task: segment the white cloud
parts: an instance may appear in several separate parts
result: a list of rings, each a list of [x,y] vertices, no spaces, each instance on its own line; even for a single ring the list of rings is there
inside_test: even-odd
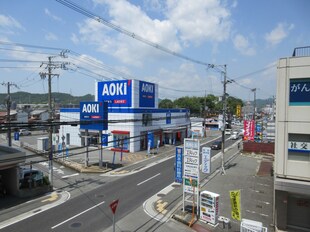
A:
[[[56,21],[62,21],[62,18],[59,17],[53,14],[46,8],[44,10],[45,14],[51,18]]]
[[[49,41],[57,41],[58,39],[58,37],[54,34],[50,32],[49,32],[45,35],[45,39]]]
[[[183,41],[188,42],[192,42],[199,43],[203,41],[208,40],[217,42],[221,42],[227,39],[229,35],[231,27],[230,16],[230,12],[223,6],[222,6],[220,1],[216,0],[212,0],[208,1],[204,0],[197,0],[193,1],[183,0],[167,0],[167,17],[171,22],[177,29]]]
[[[17,20],[10,16],[2,15],[0,13],[0,29],[1,27],[3,32],[4,31],[6,33],[14,33],[10,30],[15,29],[25,30],[24,28]]]
[[[78,44],[79,43],[79,39],[77,35],[74,33],[72,33],[71,38],[70,38],[71,40],[74,44]]]
[[[265,35],[265,41],[266,39],[267,43],[273,46],[278,44],[284,39],[288,36],[289,32],[290,31],[294,28],[294,24],[280,23],[270,32]]]
[[[255,49],[251,46],[248,39],[242,35],[240,34],[238,34],[234,37],[233,42],[234,46],[240,53],[248,56],[252,56],[256,54],[256,53]]]
[[[167,20],[161,20],[155,19],[153,20],[146,15],[140,8],[125,1],[108,1],[106,3],[109,7],[109,15],[112,19],[111,23],[118,25],[127,30],[134,33],[132,36],[140,36],[154,43],[163,45],[173,51],[179,52],[181,48],[176,35],[176,31],[172,24]],[[159,56],[162,57],[162,53],[160,53],[155,49],[120,33],[116,33],[112,30],[93,20],[85,20],[83,24],[79,24],[79,31],[81,35],[81,40],[85,42],[95,44],[101,52],[109,53],[123,62],[130,65],[141,66],[143,61],[148,58]],[[97,1],[98,4],[106,1]]]
[[[220,42],[228,38],[230,31],[231,24],[229,11],[216,0],[207,1],[203,0],[191,1],[187,1],[183,0],[177,1],[146,0],[144,3],[155,8],[165,9],[165,13],[164,18],[157,18],[153,19],[146,14],[140,7],[123,0],[118,1],[94,0],[96,6],[102,5],[108,13],[110,18],[110,22],[123,28],[132,33],[132,37],[141,37],[146,40],[164,47],[170,50],[178,53],[182,53],[182,46],[188,46],[191,44],[199,44],[206,40],[214,42]],[[142,67],[145,62],[166,57],[164,53],[127,36],[113,30],[93,20],[86,20],[79,24],[80,41],[96,45],[99,51],[110,54],[124,63]]]

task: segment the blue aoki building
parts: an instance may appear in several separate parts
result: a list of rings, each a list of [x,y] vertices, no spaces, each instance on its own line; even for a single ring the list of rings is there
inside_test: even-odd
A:
[[[95,85],[95,102],[106,102],[108,109],[108,124],[107,128],[93,128],[86,130],[80,126],[62,125],[59,132],[59,136],[64,138],[65,144],[70,145],[82,146],[86,143],[84,138],[86,133],[90,136],[90,143],[95,145],[101,142],[103,146],[115,151],[132,152],[147,150],[149,142],[152,148],[166,144],[178,144],[188,137],[190,129],[190,113],[188,109],[158,109],[158,85],[156,84],[139,80],[116,80],[112,81],[97,82]],[[78,121],[83,109],[73,108],[64,108],[60,110],[60,122]],[[102,134],[101,139],[98,134]]]

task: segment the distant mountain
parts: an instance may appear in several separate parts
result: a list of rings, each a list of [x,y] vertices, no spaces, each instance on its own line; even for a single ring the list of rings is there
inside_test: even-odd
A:
[[[272,105],[273,103],[273,98],[269,98],[267,99],[256,99],[256,105],[257,109],[260,109],[264,107],[268,104],[268,105]],[[253,101],[251,101],[250,102],[253,106]]]
[[[11,100],[12,102],[16,102],[16,104],[47,104],[48,102],[48,94],[36,94],[25,92],[17,92],[15,93],[11,93]],[[82,96],[73,96],[69,94],[63,93],[53,92],[52,94],[52,98],[56,103],[65,104],[79,104],[80,101],[93,101],[94,99],[94,95],[89,94]],[[5,99],[7,95],[6,93],[2,93],[1,95],[0,93],[0,104],[4,104],[5,103]]]

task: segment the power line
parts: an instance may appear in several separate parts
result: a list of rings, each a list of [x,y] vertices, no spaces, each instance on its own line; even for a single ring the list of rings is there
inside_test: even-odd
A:
[[[85,16],[97,21],[97,22],[101,23],[110,28],[114,29],[114,30],[130,37],[150,46],[151,46],[166,53],[193,63],[209,67],[214,68],[214,65],[194,59],[169,49],[157,43],[152,42],[142,37],[141,36],[123,28],[106,20],[86,9],[70,1],[66,0],[56,0],[56,1],[69,8]]]

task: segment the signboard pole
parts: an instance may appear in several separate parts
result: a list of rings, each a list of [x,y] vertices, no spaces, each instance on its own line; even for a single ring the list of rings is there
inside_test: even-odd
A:
[[[110,205],[111,210],[113,215],[113,232],[115,232],[115,215],[119,200],[114,200]]]
[[[100,148],[99,160],[99,164],[100,170],[102,167],[103,156],[102,151],[102,144],[103,146],[102,142],[102,138],[101,140],[102,136],[102,132],[100,129],[99,134],[99,142],[100,140],[99,144]]]
[[[88,131],[86,128],[85,133],[85,143],[86,147],[85,160],[85,167],[88,167],[88,157],[89,159],[88,154]]]

